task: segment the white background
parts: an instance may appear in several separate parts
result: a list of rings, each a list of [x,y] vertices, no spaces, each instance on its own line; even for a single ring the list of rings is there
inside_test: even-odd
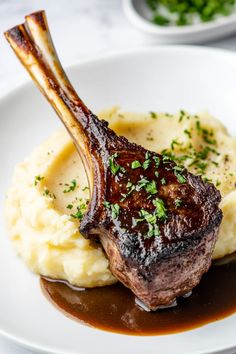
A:
[[[55,44],[64,65],[69,65],[77,62],[82,59],[94,57],[98,54],[130,48],[135,48],[157,44],[156,39],[145,35],[131,26],[123,13],[121,0],[0,0],[0,96],[4,95],[15,87],[28,79],[26,72],[20,65],[7,44],[2,35],[5,30],[23,21],[24,15],[37,10],[45,9],[47,14]],[[0,354],[32,354],[32,352],[13,345],[4,339],[0,337]],[[208,43],[209,46],[224,48],[231,50],[236,51],[236,35],[218,42]]]

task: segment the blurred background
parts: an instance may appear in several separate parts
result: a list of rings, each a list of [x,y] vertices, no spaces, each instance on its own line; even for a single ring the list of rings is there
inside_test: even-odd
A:
[[[63,65],[67,66],[83,60],[116,51],[129,50],[146,46],[153,46],[160,43],[158,37],[149,34],[133,26],[124,12],[124,5],[125,1],[119,0],[7,0],[0,0],[0,30],[1,34],[0,47],[0,96],[5,94],[23,82],[29,80],[28,76],[14,56],[2,34],[6,30],[13,26],[22,22],[25,15],[34,11],[44,9],[46,10],[51,30],[59,55],[62,59]],[[219,39],[209,42],[205,41],[204,45],[232,50],[236,52],[236,35],[232,34],[224,39]],[[0,353],[5,354],[27,354],[32,353],[13,344],[0,337]]]
[[[92,58],[98,55],[103,55],[109,52],[116,51],[139,48],[140,47],[157,45],[160,41],[158,37],[149,34],[135,27],[129,20],[125,14],[123,8],[126,1],[118,0],[13,0],[0,0],[0,30],[1,34],[6,30],[15,25],[23,21],[25,15],[36,10],[45,9],[46,11],[53,37],[60,56],[64,65],[70,65],[86,58]],[[13,54],[3,36],[1,35],[0,46],[0,94],[4,94],[28,78],[26,73],[22,68]],[[224,39],[203,43],[206,45],[233,50],[236,50],[236,35],[232,35]],[[141,3],[146,0],[137,0],[133,3]]]

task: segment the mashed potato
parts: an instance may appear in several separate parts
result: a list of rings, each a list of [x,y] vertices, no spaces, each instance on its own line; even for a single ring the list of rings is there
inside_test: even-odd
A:
[[[82,287],[90,287],[106,285],[116,282],[110,271],[108,262],[100,245],[84,239],[78,231],[80,219],[85,211],[89,196],[86,176],[80,159],[66,131],[58,131],[40,146],[22,163],[16,167],[11,187],[8,193],[6,201],[6,217],[8,229],[14,246],[17,252],[34,272],[53,278],[68,280],[72,284]],[[151,150],[164,153],[180,163],[184,164],[193,173],[200,174],[206,179],[212,181],[221,192],[222,198],[221,206],[224,216],[214,254],[214,259],[236,251],[236,139],[230,137],[222,124],[205,112],[194,117],[182,111],[175,115],[151,113],[145,114],[121,113],[117,108],[101,112],[100,117],[109,121],[112,129],[131,140]]]
[[[86,176],[81,162],[68,134],[64,131],[59,131],[54,134],[45,142],[37,148],[33,152],[24,162],[16,166],[11,187],[8,193],[6,201],[6,219],[12,242],[17,252],[31,270],[42,275],[57,279],[62,279],[80,287],[90,287],[106,285],[114,283],[115,279],[109,270],[109,264],[100,245],[95,244],[83,238],[78,231],[79,220],[76,216],[79,210],[76,206],[86,204],[88,197],[88,192]]]

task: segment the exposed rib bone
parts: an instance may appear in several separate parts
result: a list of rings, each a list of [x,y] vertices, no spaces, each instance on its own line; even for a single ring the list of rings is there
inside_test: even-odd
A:
[[[88,178],[90,182],[90,187],[93,187],[92,173],[87,170],[92,168],[91,156],[88,152],[89,145],[88,136],[84,132],[85,127],[90,124],[91,115],[89,110],[80,99],[74,90],[61,66],[52,42],[44,12],[39,12],[26,17],[26,23],[15,27],[5,33],[6,37],[20,60],[58,114],[77,146],[85,165]]]
[[[151,310],[169,304],[177,297],[187,293],[198,284],[203,273],[207,271],[211,263],[211,257],[222,216],[218,207],[220,195],[213,185],[204,183],[201,178],[193,175],[162,156],[130,142],[123,137],[119,137],[109,128],[107,123],[98,119],[86,106],[76,93],[61,66],[52,42],[44,12],[37,12],[26,17],[26,23],[15,27],[5,33],[7,39],[18,57],[57,113],[71,135],[84,163],[90,184],[91,198],[87,212],[80,223],[80,231],[86,237],[99,237],[109,259],[111,270],[116,277],[134,292],[139,299]],[[180,197],[183,205],[176,209],[175,200]],[[180,170],[182,182],[177,178]],[[135,161],[136,167],[131,166]]]

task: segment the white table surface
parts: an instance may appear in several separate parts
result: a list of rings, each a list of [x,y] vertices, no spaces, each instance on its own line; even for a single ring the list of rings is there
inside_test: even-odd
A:
[[[156,39],[143,34],[131,26],[122,11],[122,4],[121,0],[17,0],[0,0],[0,97],[8,92],[28,79],[27,75],[16,59],[2,35],[5,30],[23,21],[24,15],[40,9],[46,9],[54,40],[64,66],[78,62],[82,59],[94,57],[99,54],[126,49],[135,48],[146,46],[152,46],[157,44]],[[0,354],[32,354],[32,352],[19,347],[7,341],[6,339],[0,338]],[[208,46],[221,48],[236,51],[236,35],[223,40],[207,44]]]

